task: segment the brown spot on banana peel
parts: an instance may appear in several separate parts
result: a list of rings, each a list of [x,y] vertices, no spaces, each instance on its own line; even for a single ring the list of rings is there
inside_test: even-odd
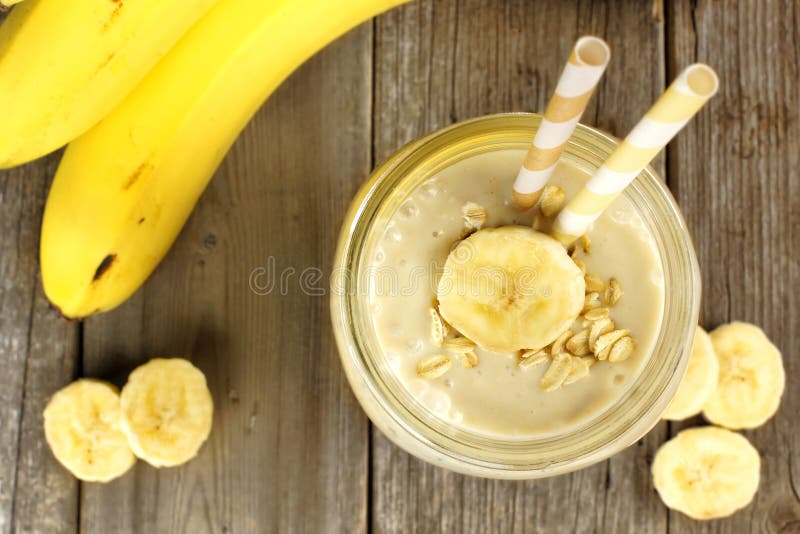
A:
[[[113,60],[116,55],[116,52],[111,52],[103,62],[98,66],[97,70],[98,72],[102,70],[104,68]]]
[[[114,9],[110,14],[108,19],[105,23],[103,29],[104,31],[109,29],[109,28],[119,13],[123,6],[123,0],[111,0],[111,3],[114,4]]]
[[[127,179],[123,185],[122,190],[126,191],[132,187],[141,177],[145,172],[147,170],[152,167],[148,162],[144,162],[139,165]]]
[[[116,258],[116,254],[109,254],[101,261],[96,270],[92,279],[92,282],[95,282],[101,278],[108,270],[114,262]]]

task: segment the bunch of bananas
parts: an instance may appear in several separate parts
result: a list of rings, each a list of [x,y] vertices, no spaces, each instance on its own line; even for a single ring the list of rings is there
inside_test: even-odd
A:
[[[133,294],[163,258],[231,144],[263,102],[289,74],[319,49],[358,23],[407,0],[73,0],[67,4],[58,0],[27,0],[15,6],[0,28],[0,169],[22,164],[69,144],[56,173],[45,208],[40,249],[43,284],[47,297],[68,318],[80,318],[113,308]]]

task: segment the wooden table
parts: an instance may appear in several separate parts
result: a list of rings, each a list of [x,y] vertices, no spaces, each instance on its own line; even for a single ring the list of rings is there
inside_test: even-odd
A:
[[[800,4],[796,1],[628,1],[420,0],[359,27],[312,59],[287,81],[251,122],[222,165],[173,249],[144,287],[120,309],[82,322],[64,322],[49,308],[41,289],[37,253],[42,208],[59,153],[0,175],[0,531],[41,532],[365,532],[800,532],[800,335],[800,309],[795,284],[800,283],[800,155]],[[349,200],[373,167],[407,141],[455,122],[492,112],[544,109],[574,38],[587,31],[605,37],[612,47],[612,62],[582,121],[623,137],[682,67],[703,60],[717,67],[722,83],[719,94],[655,163],[681,205],[692,231],[703,274],[702,324],[711,327],[735,319],[759,323],[784,352],[788,383],[781,410],[768,425],[746,434],[763,454],[762,483],[753,505],[729,519],[699,524],[664,508],[651,484],[648,467],[657,446],[689,424],[659,424],[644,440],[608,461],[568,476],[532,482],[503,482],[464,477],[424,464],[403,452],[372,427],[352,395],[341,370],[331,330],[327,298],[304,295],[293,282],[285,295],[259,296],[248,287],[250,273],[274,257],[277,269],[319,267],[329,273],[339,227]],[[125,476],[107,485],[78,483],[53,458],[43,439],[41,411],[52,392],[79,376],[103,377],[121,384],[133,366],[158,355],[189,355],[207,374],[216,404],[214,430],[198,458],[180,468],[158,470],[141,462]]]

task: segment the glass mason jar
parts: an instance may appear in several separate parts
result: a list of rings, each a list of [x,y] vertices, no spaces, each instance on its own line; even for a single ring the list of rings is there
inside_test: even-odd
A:
[[[579,469],[600,461],[633,444],[648,432],[657,422],[676,391],[685,370],[698,317],[700,294],[700,275],[690,235],[674,199],[651,167],[646,168],[623,193],[638,211],[654,239],[664,272],[664,310],[655,346],[636,379],[618,401],[595,418],[563,433],[539,438],[505,440],[476,433],[444,421],[422,406],[398,381],[380,347],[370,318],[368,279],[362,275],[369,267],[372,253],[385,230],[388,220],[415,188],[442,169],[470,156],[500,149],[528,149],[542,118],[534,114],[517,113],[486,116],[456,124],[406,145],[375,170],[353,200],[342,227],[332,275],[332,321],[343,367],[355,395],[374,424],[390,439],[411,454],[436,465],[469,475],[509,479],[527,479],[551,476]],[[591,174],[606,160],[618,143],[613,137],[580,124],[562,154],[562,160]]]

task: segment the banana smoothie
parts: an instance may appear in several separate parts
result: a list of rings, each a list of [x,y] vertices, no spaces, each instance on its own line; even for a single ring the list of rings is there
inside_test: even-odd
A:
[[[396,379],[420,404],[446,422],[472,432],[503,439],[525,439],[567,432],[593,419],[620,399],[639,374],[657,340],[664,307],[663,270],[654,240],[631,202],[623,195],[599,218],[586,236],[567,250],[545,233],[554,214],[552,207],[575,194],[590,175],[563,162],[557,168],[550,183],[554,186],[536,210],[520,214],[511,203],[512,186],[526,150],[502,149],[471,156],[446,167],[414,190],[388,220],[385,234],[372,253],[369,299],[374,334]],[[509,281],[481,275],[481,265],[497,264],[516,275]],[[461,285],[468,277],[481,298],[466,298]]]

